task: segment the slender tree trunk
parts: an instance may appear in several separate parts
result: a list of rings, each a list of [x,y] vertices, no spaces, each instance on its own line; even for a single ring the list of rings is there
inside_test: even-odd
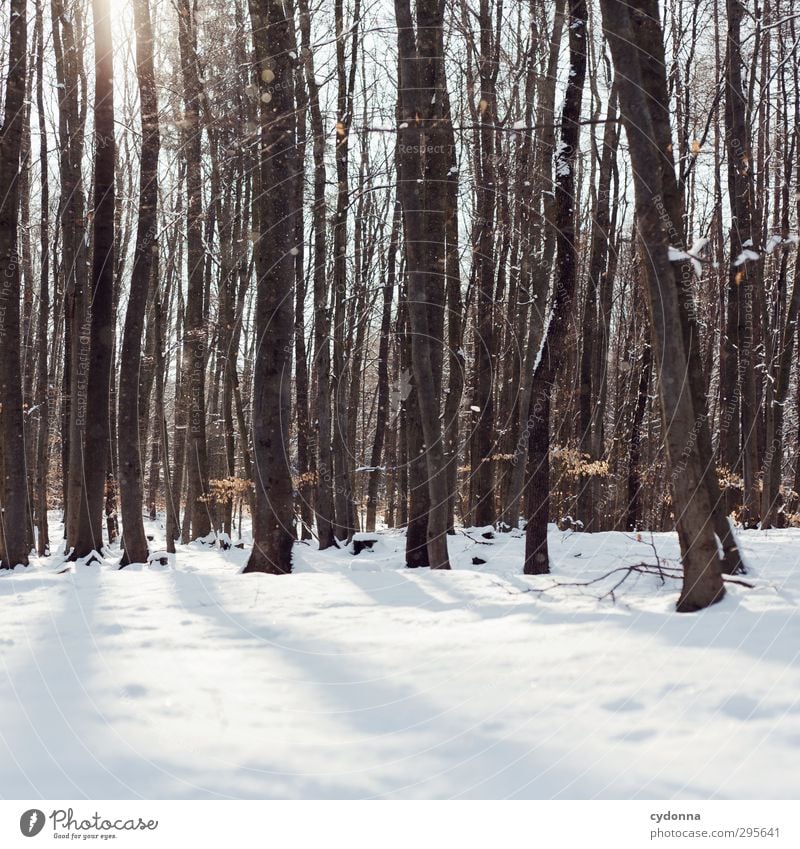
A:
[[[586,68],[586,20],[587,12],[585,0],[571,0],[569,7],[570,74],[561,117],[561,137],[559,151],[555,161],[556,233],[555,297],[547,330],[533,378],[532,389],[528,462],[531,476],[529,519],[526,527],[525,574],[541,574],[549,572],[549,559],[547,545],[547,526],[549,518],[549,469],[550,411],[557,373],[564,358],[567,322],[576,287],[577,273],[575,214],[575,179],[574,172],[580,133],[579,125]]]
[[[178,0],[179,39],[185,106],[183,145],[186,161],[188,286],[184,322],[184,384],[182,388],[188,413],[188,428],[186,450],[186,464],[191,502],[186,505],[190,516],[190,534],[192,538],[204,538],[212,531],[208,492],[208,464],[205,399],[206,342],[203,227],[201,140],[202,129],[200,119],[202,91],[197,64],[195,41],[196,33],[193,8],[189,0]]]
[[[301,539],[310,539],[312,535],[313,517],[313,488],[310,480],[313,466],[309,406],[309,372],[306,343],[306,320],[305,316],[307,285],[305,262],[303,206],[305,181],[306,118],[307,97],[302,72],[298,70],[296,74],[297,104],[297,131],[298,147],[296,156],[299,168],[296,188],[295,217],[294,221],[295,283],[296,291],[294,321],[296,412],[297,458],[298,470],[297,499],[299,503],[299,535]]]
[[[48,479],[50,404],[48,361],[48,323],[50,319],[50,293],[49,286],[50,264],[50,244],[48,228],[50,197],[48,167],[48,136],[45,121],[43,89],[43,62],[44,48],[42,0],[36,0],[36,29],[37,33],[36,56],[36,100],[40,138],[39,154],[41,195],[40,248],[40,279],[39,294],[37,384],[36,395],[39,408],[36,450],[36,503],[37,549],[39,556],[48,555],[50,549],[48,519]]]
[[[314,500],[319,548],[323,550],[336,544],[334,528],[333,467],[331,433],[330,312],[326,274],[326,253],[327,235],[325,190],[326,168],[324,156],[325,134],[310,39],[310,17],[307,0],[299,0],[302,53],[308,90],[311,130],[313,135],[314,193],[312,213],[314,237],[313,251],[314,339],[314,365],[316,376],[316,393],[314,401],[317,435],[317,479],[316,496]]]
[[[593,384],[595,357],[602,354],[597,345],[599,321],[597,316],[610,239],[610,201],[613,159],[616,155],[618,136],[616,120],[616,91],[612,88],[608,106],[592,225],[591,250],[585,296],[580,367],[579,410],[579,443],[581,453],[588,462],[600,459],[595,431],[602,409],[599,404],[599,387]],[[595,530],[596,521],[594,475],[583,475],[579,480],[579,489],[577,518],[583,522],[583,529],[587,531]]]
[[[375,531],[377,505],[380,479],[381,464],[389,414],[389,348],[391,333],[391,313],[394,289],[396,281],[396,264],[401,216],[400,204],[395,202],[387,260],[387,278],[383,290],[383,298],[378,356],[378,393],[374,442],[371,454],[366,511],[365,530]]]
[[[354,505],[350,469],[348,425],[348,340],[351,329],[346,326],[348,216],[350,199],[349,180],[349,135],[352,122],[354,90],[358,55],[360,12],[360,0],[355,0],[352,25],[348,30],[345,25],[343,0],[334,0],[334,10],[336,45],[337,107],[335,152],[337,187],[337,200],[333,226],[333,299],[334,303],[333,336],[333,399],[335,411],[334,448],[333,452],[335,483],[334,487],[336,532],[338,537],[349,540],[355,529]],[[348,35],[352,36],[350,67],[346,68],[346,46]]]
[[[477,138],[479,145],[476,210],[479,219],[476,226],[478,242],[475,256],[477,293],[474,336],[474,381],[471,410],[470,467],[470,501],[472,523],[477,526],[492,525],[495,519],[492,455],[494,439],[494,412],[492,355],[495,349],[494,331],[495,217],[496,188],[495,127],[497,121],[496,86],[499,64],[491,17],[490,0],[480,0],[478,13],[479,27],[479,57],[480,99],[478,108],[480,128]]]
[[[727,40],[728,50],[726,70],[726,135],[728,159],[728,187],[733,223],[731,227],[731,258],[729,292],[735,288],[738,293],[738,311],[736,347],[740,393],[741,427],[741,455],[744,483],[743,524],[747,527],[755,526],[759,520],[758,463],[755,355],[756,290],[761,284],[760,234],[753,224],[755,198],[752,173],[752,156],[747,121],[747,107],[742,82],[742,64],[740,27],[745,8],[739,0],[727,0],[728,26]]]
[[[642,524],[641,487],[641,434],[642,424],[647,407],[652,358],[652,350],[650,345],[645,343],[639,361],[639,376],[633,417],[631,422],[628,467],[626,530],[631,531],[638,531]]]
[[[523,277],[519,283],[528,291],[530,304],[528,326],[521,369],[521,387],[517,408],[516,441],[513,452],[511,476],[504,516],[504,526],[517,528],[522,511],[528,514],[527,505],[521,510],[523,496],[528,485],[527,459],[532,422],[532,397],[534,372],[545,327],[545,312],[543,306],[549,289],[550,275],[549,267],[554,246],[551,227],[547,226],[548,211],[551,207],[552,163],[555,146],[555,122],[554,117],[558,63],[564,20],[564,0],[557,0],[552,33],[549,45],[547,68],[540,90],[536,119],[543,124],[537,135],[534,163],[534,180],[524,182],[533,182],[528,202],[522,205],[526,216],[524,220]],[[541,250],[535,250],[534,236],[538,234],[541,238]]]

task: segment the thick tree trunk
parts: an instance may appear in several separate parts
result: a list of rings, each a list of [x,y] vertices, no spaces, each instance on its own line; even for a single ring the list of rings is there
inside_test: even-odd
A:
[[[294,249],[297,165],[295,157],[294,72],[290,56],[293,22],[281,5],[265,0],[251,0],[250,6],[259,90],[271,95],[260,99],[260,136],[259,157],[261,193],[258,199],[258,241],[256,245],[257,297],[255,320],[256,343],[254,368],[253,413],[256,501],[253,522],[253,548],[244,572],[291,573],[293,534],[292,480],[289,464],[289,434],[293,315]]]
[[[25,96],[27,44],[27,3],[23,0],[12,0],[10,8],[8,69],[5,90],[5,107],[0,135],[0,266],[0,396],[2,400],[0,458],[3,474],[2,489],[2,522],[0,526],[0,568],[12,568],[18,565],[28,565],[28,550],[26,529],[27,483],[20,347],[20,254],[18,249],[19,183],[20,154],[24,119],[23,101]]]
[[[713,522],[713,506],[703,477],[703,465],[696,446],[698,421],[691,390],[685,379],[687,372],[687,345],[682,332],[674,332],[683,325],[674,268],[669,258],[670,222],[664,206],[665,187],[662,174],[664,155],[650,110],[666,110],[668,103],[658,5],[653,0],[630,12],[628,6],[616,0],[602,0],[603,22],[616,68],[625,70],[618,75],[620,106],[627,134],[635,182],[637,219],[646,277],[655,363],[660,376],[660,395],[666,431],[666,446],[684,570],[684,584],[678,604],[678,611],[698,610],[721,599],[724,592]],[[658,94],[658,101],[652,102],[653,92]]]
[[[86,408],[77,410],[78,426],[85,429],[81,462],[81,473],[83,484],[79,507],[79,523],[72,557],[81,558],[103,548],[102,530],[110,445],[110,391],[114,336],[114,273],[115,145],[113,63],[111,16],[108,0],[92,0],[95,43],[95,81],[94,126],[95,160],[93,194],[93,226],[92,287],[88,375],[86,385]]]
[[[146,446],[140,444],[139,380],[141,361],[141,342],[153,265],[153,253],[157,246],[158,161],[160,141],[153,57],[153,37],[150,17],[149,0],[135,0],[134,9],[137,47],[136,56],[141,108],[142,142],[140,158],[139,211],[135,251],[122,343],[118,415],[118,441],[120,496],[124,550],[121,566],[148,561],[149,551],[143,523],[143,457]]]
[[[398,149],[398,195],[403,209],[407,279],[407,304],[416,409],[411,405],[409,450],[411,454],[412,491],[427,487],[426,528],[427,565],[436,569],[450,569],[447,541],[450,501],[440,411],[442,380],[447,230],[449,203],[446,178],[454,154],[450,148],[452,136],[447,130],[450,120],[447,102],[443,43],[443,5],[435,0],[416,0],[416,34],[408,0],[394,0],[398,30],[400,131]],[[406,545],[419,549],[410,529]],[[417,498],[416,507],[421,508],[425,499]]]

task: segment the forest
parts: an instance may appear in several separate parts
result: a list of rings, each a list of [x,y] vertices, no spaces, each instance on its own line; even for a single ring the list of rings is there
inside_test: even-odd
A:
[[[788,0],[648,0],[635,4],[598,0],[4,0],[0,28],[0,461],[2,465],[0,559],[7,570],[53,556],[83,566],[113,558],[121,568],[153,560],[148,521],[162,522],[167,554],[197,539],[211,549],[245,548],[244,572],[290,573],[297,548],[342,549],[383,529],[403,529],[405,566],[451,569],[448,541],[468,527],[490,539],[525,533],[518,574],[550,574],[549,526],[580,534],[678,532],[682,583],[677,610],[696,611],[717,602],[747,568],[739,540],[745,530],[800,527],[799,211],[800,15]]]
[[[470,825],[480,806],[459,807],[439,831],[470,845],[528,840],[532,829],[552,845],[637,846],[675,824],[654,818],[698,810],[703,828],[791,834],[790,809],[746,806],[741,800],[796,800],[800,722],[800,11],[791,0],[45,0],[0,0],[0,799],[27,800],[0,829],[3,846],[59,825],[40,800],[68,798],[77,818],[159,819],[166,842],[195,833],[204,846],[215,827],[211,806],[184,808],[185,823],[146,800],[512,799],[545,800],[638,800],[640,807],[577,816],[555,805],[552,836],[535,806]],[[340,830],[355,847],[358,827],[394,847],[432,832],[403,808],[402,826],[381,806],[375,820],[349,813]],[[215,808],[228,845],[237,829],[279,837],[279,808]],[[336,834],[329,807],[320,817],[291,815],[290,840],[314,825]]]

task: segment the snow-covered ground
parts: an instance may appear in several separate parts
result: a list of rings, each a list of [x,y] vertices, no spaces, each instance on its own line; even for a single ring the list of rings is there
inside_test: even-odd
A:
[[[800,530],[742,533],[753,589],[731,584],[724,602],[698,614],[675,614],[678,581],[633,573],[609,596],[622,571],[589,586],[575,586],[630,563],[655,562],[652,542],[667,568],[679,554],[674,535],[573,534],[551,531],[552,576],[521,576],[523,541],[518,533],[486,540],[477,529],[450,538],[452,573],[403,569],[403,535],[385,531],[373,552],[318,551],[305,544],[295,546],[295,575],[240,575],[247,551],[210,549],[198,543],[180,547],[175,564],[117,571],[113,561],[57,574],[58,557],[0,576],[0,793],[5,798],[412,797],[630,798],[797,798],[800,793]]]

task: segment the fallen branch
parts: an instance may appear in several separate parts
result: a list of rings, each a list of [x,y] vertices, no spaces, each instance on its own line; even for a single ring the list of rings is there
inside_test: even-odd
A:
[[[609,597],[616,603],[616,592],[632,574],[652,575],[659,578],[663,586],[667,578],[678,580],[683,578],[682,568],[675,566],[663,566],[660,558],[656,564],[640,563],[617,567],[595,578],[584,581],[555,581],[544,587],[529,587],[523,590],[512,591],[502,584],[492,581],[493,584],[503,589],[510,595],[519,595],[529,593],[536,593],[541,594],[560,588],[585,588],[593,586],[609,579],[621,573],[621,577],[606,591],[595,598],[599,601]],[[723,582],[736,584],[754,590],[754,585],[744,581],[723,576]]]

